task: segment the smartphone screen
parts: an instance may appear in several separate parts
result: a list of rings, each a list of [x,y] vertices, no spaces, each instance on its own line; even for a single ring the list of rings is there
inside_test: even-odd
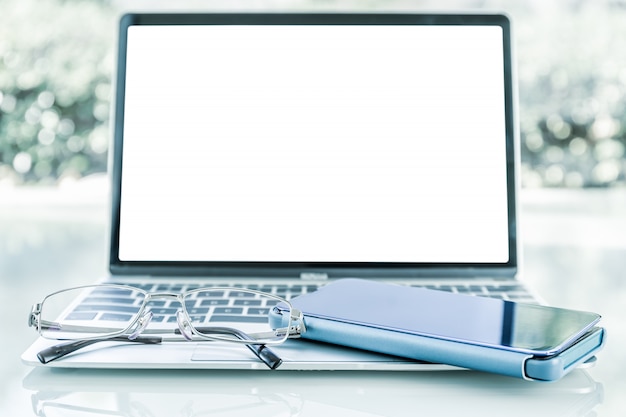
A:
[[[594,313],[530,304],[518,303],[490,298],[457,294],[447,292],[355,279],[344,279],[330,284],[313,293],[294,298],[292,304],[303,312],[305,317],[315,317],[448,340],[504,349],[541,356],[550,356],[558,353],[572,344],[589,330],[600,320],[600,316]]]

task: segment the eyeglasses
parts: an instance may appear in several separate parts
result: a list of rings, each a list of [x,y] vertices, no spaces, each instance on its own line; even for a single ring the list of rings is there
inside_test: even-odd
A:
[[[132,286],[111,284],[76,287],[55,292],[47,296],[39,303],[34,304],[29,315],[29,326],[35,327],[39,334],[46,339],[65,340],[70,342],[50,347],[38,353],[38,358],[44,364],[95,343],[103,341],[119,341],[149,344],[156,344],[166,341],[210,341],[227,342],[247,346],[256,356],[274,370],[283,361],[267,347],[280,344],[293,337],[299,337],[305,330],[302,313],[281,297],[259,291],[239,288],[221,287],[200,288],[180,293],[160,292],[148,292]]]

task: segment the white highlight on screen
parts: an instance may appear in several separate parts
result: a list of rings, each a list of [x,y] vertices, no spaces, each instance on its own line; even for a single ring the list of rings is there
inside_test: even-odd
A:
[[[141,26],[129,28],[124,130],[123,169],[120,222],[120,259],[126,261],[162,260],[169,261],[404,262],[507,262],[508,251],[502,31],[497,27],[351,26]]]

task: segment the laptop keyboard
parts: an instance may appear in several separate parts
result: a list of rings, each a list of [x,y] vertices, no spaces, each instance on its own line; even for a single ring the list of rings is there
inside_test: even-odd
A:
[[[148,292],[173,293],[179,293],[200,288],[208,288],[208,290],[197,294],[195,298],[187,301],[186,309],[194,320],[205,323],[236,322],[262,323],[267,322],[267,316],[272,305],[266,300],[262,301],[249,298],[250,293],[232,291],[228,294],[222,291],[210,291],[211,286],[203,284],[173,284],[152,283],[148,284],[131,284]],[[462,294],[496,298],[511,301],[536,303],[536,301],[524,286],[513,284],[502,284],[490,283],[483,285],[442,284],[436,285],[411,285],[411,286]],[[289,300],[297,296],[313,292],[322,286],[324,282],[292,285],[286,284],[262,285],[246,284],[245,288],[265,292]],[[154,315],[151,321],[159,323],[176,323],[176,313],[180,307],[176,301],[166,300],[153,300],[150,304],[150,308]],[[130,292],[121,291],[113,296],[108,294],[111,304],[105,307],[106,298],[98,299],[98,308],[109,311],[113,314],[123,314],[133,300],[123,298],[130,297]],[[229,287],[244,288],[245,285],[229,285]]]
[[[300,285],[286,284],[276,284],[262,285],[248,284],[244,285],[240,284],[209,285],[203,284],[158,284],[154,283],[144,284],[139,284],[117,283],[113,282],[112,284],[129,285],[142,289],[147,292],[161,292],[178,293],[203,288],[221,287],[242,288],[264,292],[289,300],[294,297],[315,291],[324,285],[324,282],[314,283],[309,283]],[[533,297],[529,292],[526,287],[520,284],[499,284],[491,283],[489,284],[476,285],[454,284],[410,284],[411,287],[424,288],[461,294],[481,296],[513,301],[534,301]]]

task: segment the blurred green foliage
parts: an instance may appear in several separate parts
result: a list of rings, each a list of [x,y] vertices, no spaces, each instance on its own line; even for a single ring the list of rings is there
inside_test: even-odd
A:
[[[79,178],[92,173],[105,171],[107,159],[109,106],[111,94],[112,54],[116,15],[107,3],[92,1],[71,1],[51,0],[42,2],[3,0],[0,16],[0,180],[15,183],[54,183],[64,178]]]
[[[541,12],[521,9],[517,22],[521,152],[523,185],[528,186],[601,187],[626,185],[626,2],[597,0],[592,2],[560,1],[561,6]]]
[[[518,60],[522,181],[524,186],[599,187],[626,185],[626,2],[617,0],[533,2],[484,0],[480,8],[504,10],[513,17]],[[109,131],[108,126],[115,47],[116,23],[122,4],[113,0],[0,0],[0,184],[46,184],[106,171]],[[414,7],[427,1],[398,1],[354,3],[350,10],[369,11],[385,6],[420,11]],[[315,0],[294,1],[293,7],[299,11],[315,5]],[[468,0],[458,0],[449,7],[468,9],[475,4]]]

